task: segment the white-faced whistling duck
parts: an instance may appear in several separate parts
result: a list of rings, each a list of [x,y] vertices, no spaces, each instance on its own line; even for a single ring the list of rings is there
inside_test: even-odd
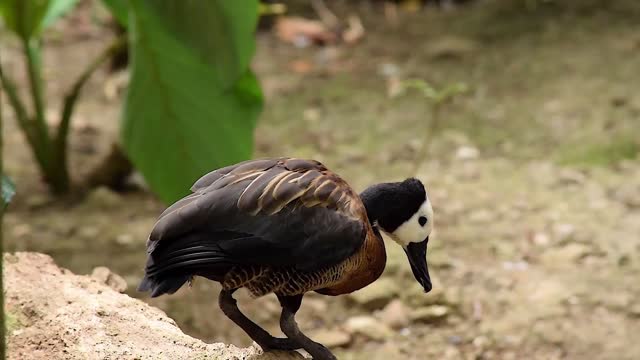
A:
[[[333,296],[350,293],[366,286],[376,280],[382,273],[387,260],[381,231],[386,233],[405,250],[414,276],[427,293],[432,287],[426,261],[427,245],[433,222],[433,210],[423,184],[413,177],[401,182],[375,184],[359,195],[342,179],[317,161],[288,158],[277,158],[248,161],[213,171],[199,179],[191,189],[193,193],[178,201],[161,214],[150,235],[147,244],[148,257],[144,277],[139,287],[139,291],[151,291],[151,297],[173,293],[196,275],[222,283],[223,288],[219,296],[219,306],[224,313],[266,351],[304,349],[316,359],[336,359],[328,349],[305,336],[299,329],[294,318],[306,292],[311,291]],[[280,326],[287,338],[275,338],[240,312],[232,295],[238,288],[246,288],[255,297],[275,293],[282,307]]]

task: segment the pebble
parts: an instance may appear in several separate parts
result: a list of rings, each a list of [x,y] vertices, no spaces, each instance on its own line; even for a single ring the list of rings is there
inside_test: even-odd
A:
[[[478,158],[480,154],[480,153],[478,149],[472,146],[460,146],[456,151],[456,158],[460,160],[474,160]]]
[[[345,329],[348,333],[361,335],[370,339],[380,341],[393,336],[394,332],[386,325],[380,322],[372,316],[356,316],[348,319],[345,324]]]
[[[315,341],[320,343],[330,348],[341,347],[346,346],[352,341],[352,337],[350,333],[337,329],[319,329],[321,330],[314,331],[310,333],[310,337]]]
[[[425,323],[438,323],[446,319],[450,313],[449,308],[440,304],[431,306],[420,308],[413,311],[410,315],[411,320],[413,321]]]
[[[614,190],[612,196],[614,199],[622,203],[628,207],[632,209],[636,209],[640,208],[640,185],[629,183],[630,184],[625,184]]]
[[[547,262],[551,264],[560,264],[570,262],[574,263],[579,261],[592,252],[591,248],[589,246],[579,243],[571,243],[559,248],[550,249],[544,253],[542,257],[543,261]]]
[[[89,194],[86,200],[85,204],[90,207],[99,208],[111,208],[120,206],[122,203],[122,199],[120,195],[114,192],[106,187],[98,187]]]
[[[409,316],[409,312],[407,308],[401,300],[397,299],[390,302],[383,310],[379,312],[378,316],[381,322],[393,329],[400,329],[408,326],[410,321]]]
[[[360,306],[368,310],[377,310],[382,308],[390,302],[399,292],[399,286],[397,281],[390,278],[382,278],[366,287],[349,295],[349,299],[351,300]]]

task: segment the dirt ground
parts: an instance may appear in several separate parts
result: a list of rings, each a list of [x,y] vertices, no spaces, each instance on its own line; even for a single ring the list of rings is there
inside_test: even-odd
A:
[[[436,226],[428,257],[436,283],[431,295],[420,294],[401,251],[389,243],[389,262],[380,284],[355,296],[328,298],[310,294],[300,313],[303,329],[321,336],[340,334],[349,338],[335,346],[340,359],[640,359],[640,188],[640,84],[640,4],[636,1],[554,1],[484,0],[449,11],[400,12],[395,26],[386,19],[381,6],[365,1],[349,6],[337,1],[333,8],[340,17],[356,12],[365,24],[366,36],[358,45],[298,48],[281,42],[270,32],[260,32],[254,66],[268,99],[256,133],[256,156],[292,156],[316,158],[345,177],[357,190],[375,182],[398,180],[415,174],[426,182],[436,214]],[[82,274],[104,265],[123,275],[132,290],[141,279],[146,236],[164,205],[144,191],[117,194],[101,188],[81,197],[56,200],[47,194],[8,107],[4,106],[7,169],[18,185],[18,193],[6,218],[6,250],[39,251],[52,255],[60,265]],[[80,103],[71,138],[72,169],[78,181],[104,156],[117,134],[121,92],[114,91],[124,75],[102,71],[92,79]],[[111,36],[101,23],[102,13],[87,4],[49,32],[45,58],[50,111],[57,114],[64,88]],[[165,310],[185,332],[204,340],[246,345],[251,343],[216,307],[217,286],[202,280],[172,296],[146,301]],[[463,81],[470,90],[442,107],[438,133],[429,132],[433,106],[417,90],[389,97],[396,80],[421,79],[440,87]],[[244,295],[240,306],[276,334],[278,310],[275,298],[267,297],[253,301]],[[0,36],[2,64],[25,87],[16,45],[5,34]],[[350,319],[371,315],[386,329],[379,334],[349,330]],[[393,316],[409,320],[391,322]]]

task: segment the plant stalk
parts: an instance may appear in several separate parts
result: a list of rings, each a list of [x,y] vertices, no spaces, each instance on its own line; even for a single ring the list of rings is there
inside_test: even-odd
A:
[[[47,124],[45,120],[45,108],[43,96],[43,85],[41,71],[40,49],[36,40],[28,40],[24,39],[23,43],[25,58],[27,65],[28,74],[35,113],[35,125],[38,142],[42,144],[45,149],[49,147],[51,140],[49,133]]]
[[[4,303],[4,285],[3,278],[4,270],[3,263],[4,259],[3,228],[3,220],[5,204],[4,203],[4,199],[2,195],[0,195],[0,327],[1,325],[0,334],[0,360],[4,360],[6,357],[6,321]],[[3,127],[2,106],[2,97],[0,97],[0,180],[4,174],[3,165],[3,152],[2,131]]]
[[[432,141],[435,137],[440,129],[441,108],[442,104],[439,102],[434,102],[431,106],[431,117],[428,128],[426,136],[422,137],[422,141],[420,147],[416,153],[413,170],[413,174],[416,174],[420,167],[423,162],[423,159],[427,156],[428,148]]]
[[[61,116],[61,120],[54,139],[54,164],[56,164],[56,169],[54,175],[62,188],[67,189],[69,185],[69,176],[67,154],[68,134],[69,134],[71,118],[76,104],[82,89],[91,76],[99,67],[128,44],[124,36],[117,39],[108,47],[95,59],[88,65],[76,80],[68,93],[64,98]]]
[[[36,132],[36,127],[32,119],[30,119],[25,106],[19,96],[15,85],[12,80],[5,75],[1,63],[0,66],[0,82],[6,93],[10,104],[14,111],[17,122],[24,134],[26,139],[30,146],[39,165],[44,174],[44,167],[47,162],[47,158],[46,150],[43,146],[44,144],[38,140],[38,135]]]

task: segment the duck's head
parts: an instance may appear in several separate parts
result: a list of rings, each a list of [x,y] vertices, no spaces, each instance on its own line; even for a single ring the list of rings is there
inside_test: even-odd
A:
[[[408,258],[414,277],[423,287],[425,292],[429,292],[432,288],[426,257],[428,240],[433,227],[433,210],[424,186],[422,182],[414,177],[401,182],[376,184],[366,189],[361,195],[370,221],[389,236],[393,241],[402,246]]]

